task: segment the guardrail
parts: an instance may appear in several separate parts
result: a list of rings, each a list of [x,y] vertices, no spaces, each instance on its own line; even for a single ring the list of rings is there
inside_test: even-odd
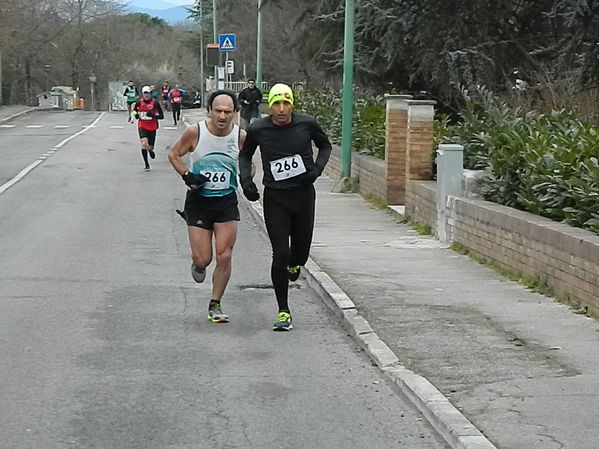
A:
[[[247,87],[247,81],[233,81],[231,82],[225,82],[225,88],[231,90],[235,92],[240,92],[243,88]],[[260,90],[264,93],[267,93],[273,83],[264,81],[261,84]],[[295,91],[303,89],[303,82],[296,82],[291,83],[291,87],[295,93]]]

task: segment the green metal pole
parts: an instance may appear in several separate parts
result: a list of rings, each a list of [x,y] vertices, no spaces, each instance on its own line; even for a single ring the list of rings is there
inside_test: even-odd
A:
[[[262,91],[262,21],[261,0],[258,0],[258,5],[257,28],[257,39],[256,62],[256,86]]]
[[[345,26],[344,49],[343,89],[342,104],[342,149],[341,160],[342,178],[350,177],[351,173],[351,149],[352,127],[353,84],[353,62],[354,40],[354,13],[355,7],[354,0],[346,0],[345,5]]]
[[[217,0],[212,0],[212,4],[213,26],[213,41],[214,43],[218,43],[217,27]],[[218,86],[218,66],[214,66],[214,81]],[[214,85],[215,89],[218,87]],[[220,60],[220,54],[219,56],[219,62]]]
[[[204,56],[204,35],[203,12],[203,0],[199,0],[200,14],[200,20],[199,18],[200,25],[200,83],[201,101],[203,105],[205,102],[205,79]]]

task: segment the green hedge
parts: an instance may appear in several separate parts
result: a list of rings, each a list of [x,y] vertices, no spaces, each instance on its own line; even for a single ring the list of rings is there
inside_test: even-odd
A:
[[[499,99],[482,87],[469,92],[464,90],[465,107],[460,116],[460,123],[452,126],[446,118],[440,118],[437,130],[440,142],[463,144],[465,149],[465,168],[484,169],[486,173],[482,179],[484,197],[488,200],[523,210],[574,226],[585,228],[599,234],[599,134],[593,124],[578,117],[575,112],[563,110],[545,114],[534,111],[526,112]]]
[[[563,110],[545,114],[535,111],[526,111],[499,99],[482,86],[469,91],[463,89],[464,107],[455,125],[445,115],[437,118],[434,131],[434,145],[441,143],[460,143],[465,147],[464,161],[465,168],[486,170],[483,179],[483,192],[485,199],[590,230],[599,234],[599,133],[589,121],[581,119],[575,112]],[[384,159],[385,135],[385,107],[383,98],[356,95],[354,99],[352,139],[352,150]],[[341,91],[332,89],[306,90],[297,93],[296,109],[315,116],[333,143],[341,144]]]
[[[355,93],[352,114],[352,150],[364,154],[369,154],[384,159],[385,143],[385,106],[383,97],[362,96]],[[332,89],[324,89],[320,90],[304,90],[297,93],[295,109],[314,116],[319,122],[333,143],[340,145],[342,128],[342,108],[341,91]]]

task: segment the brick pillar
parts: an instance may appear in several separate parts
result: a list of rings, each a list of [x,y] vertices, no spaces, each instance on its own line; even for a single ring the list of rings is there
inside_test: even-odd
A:
[[[433,144],[434,108],[436,101],[428,100],[406,100],[408,108],[407,115],[407,137],[406,178],[414,180],[428,180],[432,179]]]
[[[407,101],[414,97],[410,95],[386,95],[386,109],[385,174],[386,195],[385,200],[388,204],[397,205],[405,204],[406,180],[407,138],[408,108]]]

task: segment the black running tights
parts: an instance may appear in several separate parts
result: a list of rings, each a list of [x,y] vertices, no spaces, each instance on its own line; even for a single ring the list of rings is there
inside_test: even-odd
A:
[[[176,123],[180,120],[181,110],[181,104],[175,103],[176,104],[172,104],[172,114],[174,123]]]
[[[272,254],[271,277],[278,305],[280,311],[289,311],[288,298],[288,266],[305,265],[308,258],[313,234],[315,202],[315,191],[313,185],[291,190],[281,190],[265,188],[263,202],[265,223],[272,248]]]

